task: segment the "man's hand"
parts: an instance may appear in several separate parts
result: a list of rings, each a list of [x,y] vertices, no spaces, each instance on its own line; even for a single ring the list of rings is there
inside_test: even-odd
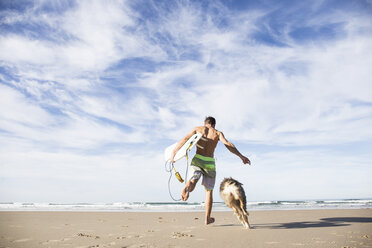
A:
[[[250,160],[246,157],[245,156],[241,156],[242,162],[245,164],[247,164],[251,165],[251,164]]]
[[[175,157],[175,153],[173,152],[171,156],[170,161],[171,163],[175,163],[174,158]]]
[[[170,161],[173,165],[174,163],[174,155],[172,155],[171,159],[170,157]]]

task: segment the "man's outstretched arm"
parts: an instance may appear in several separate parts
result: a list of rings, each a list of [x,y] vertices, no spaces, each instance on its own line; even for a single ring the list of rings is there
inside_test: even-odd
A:
[[[241,161],[245,164],[249,164],[250,165],[251,163],[249,159],[241,154],[235,146],[225,138],[222,132],[220,132],[219,136],[219,140],[223,143],[228,150],[239,157],[239,158],[243,160]]]
[[[177,145],[173,151],[172,155],[170,159],[171,162],[174,163],[174,158],[177,152],[187,141],[190,137],[196,133],[196,128],[195,128],[183,138],[179,141]]]

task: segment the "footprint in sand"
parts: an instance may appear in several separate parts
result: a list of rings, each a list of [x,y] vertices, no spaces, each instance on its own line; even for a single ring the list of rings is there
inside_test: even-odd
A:
[[[135,245],[131,245],[127,248],[143,248],[154,247],[149,244],[133,244]]]
[[[190,237],[194,237],[194,235],[190,234],[183,233],[179,232],[173,232],[172,237],[173,238],[177,238]]]
[[[57,242],[61,242],[61,240],[49,240],[46,242],[56,243]]]
[[[81,237],[85,237],[98,239],[101,237],[97,236],[93,236],[88,234],[81,233],[78,233],[77,236]]]
[[[124,239],[139,238],[143,238],[144,236],[137,233],[131,232],[126,236],[120,236],[116,238],[119,239]]]

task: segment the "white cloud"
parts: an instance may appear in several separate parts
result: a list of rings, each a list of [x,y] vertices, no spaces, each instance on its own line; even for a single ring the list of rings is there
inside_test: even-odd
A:
[[[53,41],[18,35],[7,35],[0,37],[1,54],[0,59],[12,64],[18,64],[24,66],[19,74],[25,76],[34,77],[43,80],[56,80],[64,78],[68,75],[72,78],[82,76],[88,73],[96,73],[104,70],[113,64],[124,58],[147,56],[160,58],[165,54],[155,46],[152,46],[143,34],[127,30],[136,24],[134,13],[123,3],[115,1],[108,3],[97,1],[80,1],[75,8],[69,9],[57,17],[51,14],[39,14],[37,5],[32,11],[25,12],[24,16],[17,16],[13,13],[10,23],[18,21],[35,23],[35,25],[43,24],[53,30],[48,34],[58,39],[58,35],[67,36],[66,40]]]
[[[55,61],[55,57],[54,52],[52,47],[38,40],[33,40],[22,36],[14,35],[10,35],[6,37],[0,37],[1,55],[1,60],[13,63],[24,63],[24,62],[36,64],[50,64]]]
[[[44,110],[38,106],[29,101],[21,94],[17,91],[9,87],[0,84],[0,119],[4,122],[14,124],[18,124],[30,126],[35,128],[49,125],[53,124],[53,118]]]
[[[365,33],[350,32],[350,36],[316,44],[290,42],[293,47],[271,47],[258,44],[241,39],[242,31],[238,25],[232,25],[234,29],[216,34],[216,28],[204,29],[203,23],[198,24],[204,32],[205,42],[198,48],[201,53],[206,55],[201,62],[182,62],[177,65],[147,74],[145,80],[147,86],[158,92],[160,100],[171,111],[184,111],[202,117],[210,113],[222,121],[222,127],[232,131],[232,137],[236,139],[281,144],[306,145],[311,144],[331,144],[364,140],[372,135],[365,127],[370,124],[371,108],[367,106],[350,105],[352,101],[370,102],[371,85],[369,82],[372,77],[368,64],[371,64],[370,47],[372,37]],[[164,24],[165,33],[173,34],[174,39],[179,38],[180,34]],[[199,29],[183,39],[187,43],[199,34]],[[179,87],[178,81],[189,83],[188,87]],[[190,17],[192,24],[197,18]],[[230,40],[226,44],[226,36]],[[333,16],[333,22],[338,18]],[[357,135],[354,130],[359,130]]]
[[[102,122],[95,121],[87,116],[82,116],[67,109],[62,109],[63,114],[56,115],[48,112],[41,107],[35,102],[28,99],[17,91],[6,86],[0,85],[1,102],[0,107],[1,118],[0,119],[1,129],[7,132],[3,136],[5,140],[9,134],[22,139],[27,143],[29,141],[45,143],[40,147],[47,146],[51,146],[51,149],[72,148],[83,149],[94,149],[109,143],[122,143],[143,142],[143,134],[136,132],[124,132],[118,128]]]

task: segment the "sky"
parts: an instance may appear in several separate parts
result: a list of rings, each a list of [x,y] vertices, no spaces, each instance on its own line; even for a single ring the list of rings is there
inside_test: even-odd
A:
[[[249,167],[220,143],[216,150],[217,178],[213,201],[222,201],[218,192],[219,184],[224,177],[232,177],[243,183],[248,201],[283,200],[372,198],[372,0],[305,1],[273,0],[249,1],[235,0],[191,1],[183,0],[95,1],[1,0],[0,5],[0,202],[108,203],[117,202],[171,202],[168,192],[168,174],[165,170],[163,154],[165,148],[179,140],[195,127],[202,125],[206,116],[215,116],[217,127],[253,164]],[[205,193],[200,183],[190,197],[190,202],[204,202]],[[183,186],[172,177],[171,193],[177,198]],[[185,176],[187,161],[183,159],[174,165]]]

